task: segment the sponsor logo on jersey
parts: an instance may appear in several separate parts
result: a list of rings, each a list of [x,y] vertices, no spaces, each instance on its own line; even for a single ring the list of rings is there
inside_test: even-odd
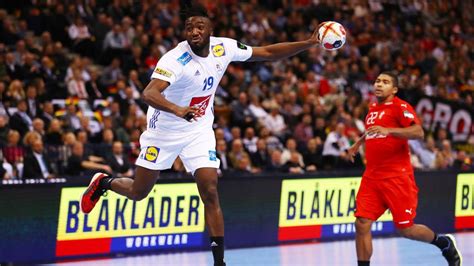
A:
[[[209,160],[212,161],[217,161],[216,151],[214,150],[209,150]]]
[[[159,151],[159,148],[157,148],[153,146],[150,146],[146,148],[144,159],[147,161],[155,163],[157,159]]]
[[[238,41],[237,42],[237,46],[238,48],[243,50],[247,50],[247,46],[242,43]]]
[[[157,67],[156,67],[154,71],[156,73],[163,76],[168,77],[168,78],[172,76],[172,73],[164,69]]]
[[[210,101],[211,95],[207,95],[209,96],[195,97],[192,98],[189,106],[193,106],[198,108],[198,114],[202,116],[203,115],[204,115],[208,105]]]
[[[222,43],[219,44],[211,46],[212,54],[213,52],[214,57],[220,57],[225,55],[225,51],[224,47]]]
[[[414,115],[410,112],[406,110],[404,111],[403,112],[404,117],[412,119],[414,119]]]
[[[191,61],[192,57],[189,52],[186,52],[184,53],[176,60],[184,66],[185,65]]]

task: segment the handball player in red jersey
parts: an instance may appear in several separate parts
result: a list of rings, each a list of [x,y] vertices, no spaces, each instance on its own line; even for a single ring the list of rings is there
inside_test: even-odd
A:
[[[370,105],[365,121],[366,133],[349,150],[349,155],[354,156],[361,144],[365,142],[367,164],[356,199],[355,225],[356,229],[356,246],[358,265],[370,265],[370,258],[372,254],[372,245],[371,226],[387,209],[391,211],[394,223],[399,233],[406,238],[433,244],[439,248],[450,266],[462,265],[462,258],[452,235],[438,235],[425,225],[413,224],[416,216],[418,187],[415,182],[413,171],[410,161],[408,139],[422,139],[425,134],[411,105],[395,96],[398,90],[397,77],[389,72],[383,72],[377,78],[374,85],[374,90],[377,102]]]

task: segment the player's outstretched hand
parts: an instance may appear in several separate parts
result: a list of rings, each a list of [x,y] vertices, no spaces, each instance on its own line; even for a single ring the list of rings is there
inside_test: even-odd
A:
[[[193,121],[197,121],[197,118],[200,117],[198,108],[193,106],[188,106],[190,107],[182,107],[178,108],[175,112],[175,115],[184,119],[185,119],[190,122]]]
[[[320,43],[319,34],[319,28],[321,24],[313,31],[313,32],[309,40],[309,41],[315,45]]]

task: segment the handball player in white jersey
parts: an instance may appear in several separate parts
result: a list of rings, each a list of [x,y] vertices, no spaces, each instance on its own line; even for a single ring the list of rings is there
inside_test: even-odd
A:
[[[185,26],[184,31],[186,39],[164,55],[159,61],[151,77],[151,81],[144,90],[142,97],[149,106],[147,114],[148,124],[147,129],[140,137],[141,152],[136,162],[136,173],[134,179],[126,178],[117,178],[101,173],[94,175],[88,188],[84,193],[81,200],[81,210],[85,213],[89,213],[107,189],[137,201],[145,198],[154,186],[161,170],[169,169],[178,155],[181,159],[187,171],[193,173],[201,198],[204,203],[206,224],[210,237],[210,241],[215,265],[224,265],[224,223],[217,190],[219,160],[216,156],[216,143],[212,126],[214,118],[213,104],[216,89],[228,65],[233,61],[259,61],[283,59],[303,51],[319,43],[316,30],[307,41],[279,43],[261,47],[250,47],[232,39],[212,36],[212,24],[204,7],[199,5],[194,5],[185,10]]]

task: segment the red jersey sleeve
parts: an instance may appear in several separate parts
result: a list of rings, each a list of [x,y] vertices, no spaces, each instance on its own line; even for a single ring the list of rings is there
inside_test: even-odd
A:
[[[399,105],[399,121],[403,128],[404,127],[408,127],[412,125],[417,124],[419,125],[421,123],[414,110],[412,106],[405,102],[404,102]]]

